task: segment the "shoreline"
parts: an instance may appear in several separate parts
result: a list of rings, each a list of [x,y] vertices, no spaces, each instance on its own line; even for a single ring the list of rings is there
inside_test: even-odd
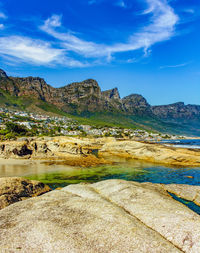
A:
[[[20,141],[10,141],[0,142],[0,160],[4,159],[8,161],[11,159],[33,162],[42,161],[45,163],[63,165],[89,167],[106,164],[112,164],[109,157],[119,157],[144,161],[156,164],[179,166],[200,167],[200,150],[196,149],[168,146],[157,143],[148,143],[130,140],[118,140],[114,138],[81,138],[65,137],[42,138],[33,138],[32,140]]]

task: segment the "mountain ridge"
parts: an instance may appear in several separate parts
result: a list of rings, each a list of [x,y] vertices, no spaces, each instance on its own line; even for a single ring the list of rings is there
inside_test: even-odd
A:
[[[24,78],[8,76],[4,70],[0,69],[0,94],[2,98],[5,92],[13,97],[20,99],[25,99],[30,103],[31,99],[35,104],[34,99],[43,103],[47,103],[56,107],[61,111],[74,115],[82,115],[85,117],[95,117],[96,113],[103,114],[107,113],[110,115],[124,115],[123,118],[127,117],[132,118],[133,122],[136,119],[148,125],[149,119],[152,119],[155,125],[156,119],[158,122],[171,123],[180,124],[184,124],[187,129],[195,132],[196,130],[200,136],[200,105],[186,105],[182,102],[179,102],[167,105],[151,106],[143,96],[139,94],[131,94],[125,97],[121,98],[117,87],[104,91],[102,91],[96,80],[90,79],[80,82],[74,82],[59,88],[55,88],[48,84],[46,82],[43,78],[37,77],[22,77]],[[146,122],[145,118],[149,118]]]

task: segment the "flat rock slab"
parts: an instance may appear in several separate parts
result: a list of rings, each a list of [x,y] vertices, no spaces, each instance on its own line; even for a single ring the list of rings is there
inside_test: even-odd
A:
[[[0,211],[0,252],[31,252],[35,253],[41,252],[94,253],[135,253],[152,253],[163,252],[161,253],[186,252],[195,253],[200,252],[200,216],[192,211],[187,207],[171,197],[163,185],[147,183],[139,183],[120,180],[108,180],[93,184],[86,184],[70,185],[60,190],[56,190],[45,194],[39,197],[33,198],[16,203],[5,208]]]

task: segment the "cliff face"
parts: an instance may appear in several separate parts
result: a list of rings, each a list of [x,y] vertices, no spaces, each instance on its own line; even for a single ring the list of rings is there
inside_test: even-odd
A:
[[[0,78],[7,78],[7,74],[5,73],[6,72],[1,69],[0,70]]]
[[[46,84],[46,83],[43,78],[35,77],[20,78],[16,77],[8,77],[4,71],[0,69],[0,88],[8,92],[12,95],[17,97],[24,96],[28,96],[47,101],[49,101],[55,89],[52,87]]]
[[[120,100],[120,96],[119,93],[118,88],[113,88],[115,89],[112,89],[105,91],[102,92],[102,96],[107,100],[109,101],[111,99],[116,100]]]
[[[136,94],[132,94],[128,96],[123,98],[122,101],[125,111],[129,114],[149,114],[151,113],[150,109],[150,105],[149,105],[144,97],[140,95]]]
[[[47,84],[44,79],[37,77],[29,77],[25,78],[13,77],[8,77],[4,70],[0,70],[0,96],[1,94],[1,89],[9,93],[13,96],[20,97],[29,97],[45,101],[56,106],[60,109],[68,113],[97,112],[118,112],[130,115],[152,115],[165,120],[172,119],[177,120],[181,119],[188,120],[195,119],[200,119],[200,105],[185,105],[181,102],[169,105],[157,106],[150,106],[143,96],[136,94],[132,94],[121,99],[117,88],[105,91],[102,92],[96,80],[90,79],[80,82],[73,83],[60,88],[54,88]]]
[[[74,110],[79,112],[88,111],[92,112],[96,111],[103,110],[103,102],[101,98],[101,90],[98,84],[95,80],[89,79],[82,82],[78,82],[70,84],[61,88],[56,89],[55,97],[59,99],[60,104],[62,105],[61,108],[65,111],[69,112]]]
[[[157,116],[164,119],[188,119],[188,120],[192,119],[196,119],[200,118],[200,105],[186,105],[182,102],[177,102],[179,103],[169,104],[171,105],[153,106],[151,108],[152,112]]]
[[[12,95],[17,97],[24,96],[42,100],[55,105],[59,108],[66,112],[72,113],[75,112],[117,112],[133,114],[141,111],[143,113],[147,111],[146,107],[150,108],[145,99],[140,95],[131,95],[130,98],[121,99],[117,88],[105,91],[102,92],[98,84],[95,80],[91,79],[86,80],[82,82],[78,82],[70,84],[60,88],[54,88],[47,84],[42,78],[36,77],[19,78],[17,77],[8,77],[4,71],[0,69],[0,88],[8,92]]]

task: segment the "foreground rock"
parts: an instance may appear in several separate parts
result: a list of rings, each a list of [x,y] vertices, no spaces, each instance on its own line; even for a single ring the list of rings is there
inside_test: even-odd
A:
[[[193,150],[181,148],[175,148],[157,144],[144,143],[131,140],[117,140],[114,138],[98,138],[94,139],[84,138],[76,138],[60,136],[60,137],[31,138],[27,139],[22,138],[16,141],[8,141],[0,143],[0,158],[45,159],[54,161],[63,160],[65,165],[85,166],[89,167],[90,166],[108,163],[111,156],[117,156],[142,160],[149,162],[164,164],[186,166],[200,166],[200,150]],[[98,157],[94,156],[98,154]]]
[[[116,253],[120,252],[127,253],[146,253],[167,252],[165,253],[182,252],[195,253],[200,252],[200,216],[195,213],[185,206],[171,198],[164,185],[156,185],[149,183],[143,183],[129,182],[121,180],[109,180],[89,185],[85,184],[71,185],[60,190],[56,190],[39,197],[30,199],[16,203],[0,211],[0,232],[1,252],[52,252],[81,253],[85,252],[90,253],[108,253],[112,252]]]
[[[9,205],[14,203],[31,197],[38,196],[50,191],[50,188],[42,183],[37,181],[31,181],[26,179],[20,178],[11,178],[7,177],[9,178],[0,178],[0,209],[7,207]]]

